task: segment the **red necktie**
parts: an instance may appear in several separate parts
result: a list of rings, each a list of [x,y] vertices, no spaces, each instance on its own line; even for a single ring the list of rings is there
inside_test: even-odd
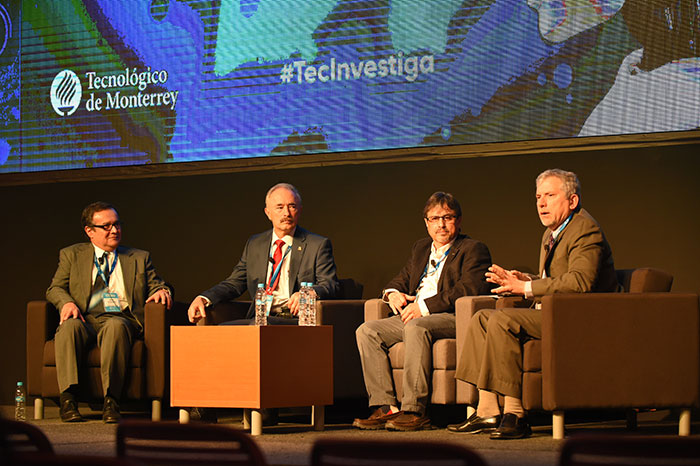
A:
[[[282,248],[284,244],[285,244],[283,240],[279,239],[274,242],[277,247],[273,255],[273,263],[272,270],[270,276],[270,282],[268,286],[268,290],[272,291],[276,289],[280,278],[281,272],[276,275],[274,283],[271,282],[275,271],[281,262],[283,257],[282,252]]]

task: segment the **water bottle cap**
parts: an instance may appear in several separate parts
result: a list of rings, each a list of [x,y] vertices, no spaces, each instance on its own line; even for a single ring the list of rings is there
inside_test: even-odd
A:
[[[23,382],[19,381],[18,383],[17,381],[17,386],[23,386]]]

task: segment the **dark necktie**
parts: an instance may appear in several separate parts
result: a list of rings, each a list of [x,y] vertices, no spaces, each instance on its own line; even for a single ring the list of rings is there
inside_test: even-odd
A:
[[[98,272],[93,285],[91,293],[91,297],[88,310],[98,315],[104,312],[104,308],[102,298],[104,291],[106,291],[107,286],[101,274]],[[109,262],[108,257],[108,253],[105,253],[97,260],[100,268],[109,282],[109,270],[108,266]]]
[[[552,233],[551,235],[551,232],[546,243],[545,244],[545,250],[546,254],[549,254],[553,247],[555,243],[555,239]]]
[[[105,252],[101,257],[99,260],[100,267],[102,270],[104,274],[106,281],[106,283],[109,283],[110,276],[109,263],[109,253]]]
[[[283,240],[279,239],[275,241],[276,248],[273,257],[273,262],[272,271],[270,275],[270,282],[268,287],[270,291],[275,290],[277,287],[281,273],[281,269],[272,283],[274,273],[277,268],[282,260],[283,257],[282,252],[282,248],[284,244],[285,244]]]

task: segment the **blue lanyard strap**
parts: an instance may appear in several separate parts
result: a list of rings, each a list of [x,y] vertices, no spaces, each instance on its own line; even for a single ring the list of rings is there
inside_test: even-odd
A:
[[[431,274],[436,272],[439,268],[442,263],[447,257],[451,249],[451,246],[443,255],[441,259],[435,263],[434,268],[434,269],[431,273]],[[428,261],[421,276],[418,281],[419,287],[423,279],[428,275],[429,275],[428,272],[430,264],[430,257],[429,255]]]
[[[273,272],[268,283],[267,291],[268,295],[272,293],[272,286],[275,284],[285,259],[289,253],[291,249],[291,246],[286,249],[284,254],[279,263]]]
[[[118,257],[117,251],[115,249],[114,254],[114,259],[110,268],[109,264],[107,264],[109,271],[109,278],[105,275],[103,270],[98,261],[96,255],[93,256],[94,264],[96,266],[98,273],[102,278],[104,282],[107,287],[109,286],[109,281],[115,269]]]
[[[568,224],[572,218],[573,217],[573,213],[568,216],[568,217],[562,224],[552,235],[553,237],[555,241],[561,233]]]

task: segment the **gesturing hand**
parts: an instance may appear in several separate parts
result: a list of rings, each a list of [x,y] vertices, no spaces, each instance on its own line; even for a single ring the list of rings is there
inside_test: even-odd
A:
[[[525,291],[524,285],[528,278],[525,274],[516,270],[506,270],[496,264],[492,264],[486,273],[486,281],[497,285],[499,286],[491,291],[496,294],[509,293],[524,295]]]

